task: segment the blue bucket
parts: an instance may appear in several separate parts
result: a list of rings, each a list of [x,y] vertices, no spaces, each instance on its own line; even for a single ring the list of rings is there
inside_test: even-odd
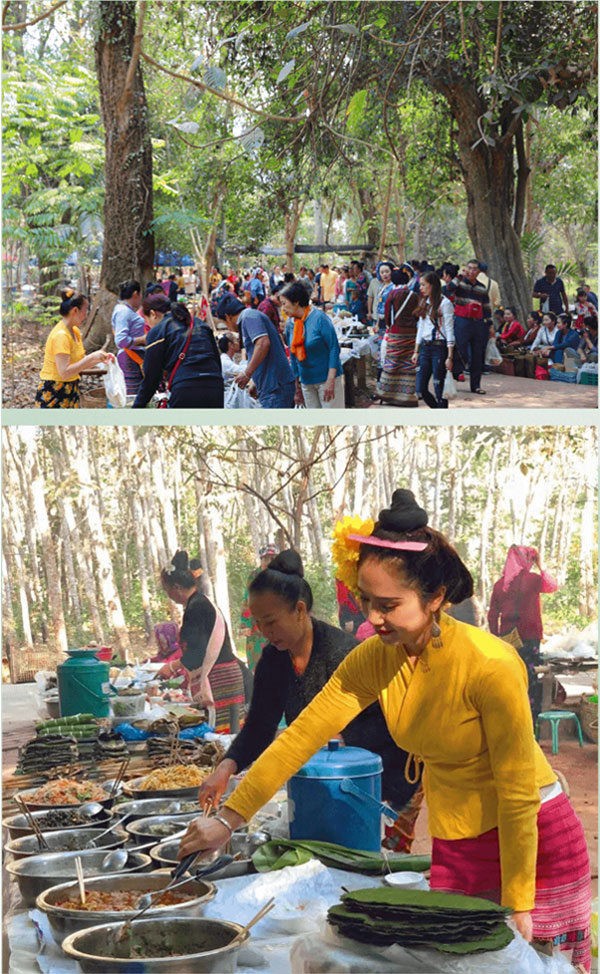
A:
[[[287,786],[290,815],[290,838],[333,842],[349,848],[379,852],[381,843],[381,815],[385,807],[381,803],[382,760],[380,756],[361,748],[341,746],[339,741],[333,740],[315,754],[289,781]]]

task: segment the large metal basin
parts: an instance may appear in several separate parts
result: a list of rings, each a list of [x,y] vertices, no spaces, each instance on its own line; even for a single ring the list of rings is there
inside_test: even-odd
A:
[[[100,867],[107,850],[87,850],[79,852],[53,853],[41,854],[5,864],[6,871],[17,881],[25,906],[33,908],[38,895],[48,888],[77,878],[75,860],[80,855],[85,878],[101,875]],[[131,852],[128,859],[128,864],[119,874],[125,874],[147,870],[151,865],[150,857],[140,852]]]
[[[17,839],[34,833],[25,814],[21,813],[5,818],[2,823],[3,827],[7,829],[10,839]],[[68,827],[69,830],[90,828],[90,821],[86,820],[78,824],[47,827],[42,825],[43,833],[59,831]],[[109,809],[104,809],[93,821],[93,827],[108,827],[111,818],[113,813]],[[39,822],[48,814],[48,810],[40,810],[32,813],[33,818]]]
[[[16,860],[37,855],[45,851],[52,852],[85,850],[86,843],[90,840],[95,840],[100,836],[96,848],[112,849],[124,846],[129,837],[123,829],[117,827],[114,831],[102,836],[103,829],[99,828],[76,829],[72,830],[66,829],[42,833],[49,847],[48,851],[40,849],[36,835],[30,835],[9,841],[5,847],[5,851],[11,853]]]
[[[101,923],[122,922],[134,915],[136,911],[85,911],[55,906],[56,902],[74,893],[78,895],[78,883],[63,883],[46,890],[37,897],[36,907],[47,914],[54,938],[59,945],[66,936],[81,930],[96,926]],[[140,897],[145,892],[159,890],[167,886],[172,879],[168,872],[130,874],[126,876],[117,874],[85,880],[86,893],[94,890],[105,891],[122,891],[139,890]],[[178,888],[177,892],[194,895],[187,903],[163,906],[159,905],[147,911],[146,918],[166,918],[174,916],[201,916],[205,906],[216,894],[216,887],[211,882],[191,879],[188,883]]]
[[[234,974],[237,966],[237,954],[248,938],[248,932],[232,946],[232,941],[242,932],[243,927],[235,923],[213,919],[177,917],[158,921],[141,919],[132,924],[131,942],[136,945],[143,941],[147,945],[162,946],[167,938],[172,949],[181,950],[181,954],[174,956],[132,959],[115,957],[115,939],[123,923],[104,924],[72,934],[63,941],[62,948],[67,955],[77,960],[83,974],[172,974],[211,974],[216,971],[225,974]]]
[[[187,814],[186,811],[173,812],[173,802],[180,800],[172,797],[168,798],[162,798],[149,798],[119,803],[114,810],[118,817],[127,816],[126,822],[128,823],[134,820],[151,816],[181,814]],[[195,809],[194,810],[197,815],[201,814],[201,806],[194,800]],[[195,800],[198,795],[193,795]]]
[[[146,790],[142,790],[139,786],[146,776],[142,776],[131,780],[124,784],[123,789],[123,793],[129,796],[133,799],[158,798],[176,800],[196,800],[198,795],[200,785],[196,785],[178,789],[160,790],[156,789]]]
[[[168,836],[162,836],[151,831],[152,826],[163,825],[167,823],[173,823],[173,834],[178,831],[186,827],[188,823],[192,821],[200,815],[200,811],[178,815],[157,815],[139,819],[129,823],[125,826],[126,830],[136,843],[141,844],[152,841],[159,843],[167,840]]]
[[[150,857],[155,864],[155,868],[167,868],[171,871],[178,863],[178,854],[180,843],[180,839],[168,840],[149,849]],[[240,876],[257,872],[250,858],[243,858],[230,863],[211,875],[211,879],[215,880]],[[205,863],[216,857],[216,852],[206,856],[204,860],[196,863],[192,870],[200,867]],[[234,842],[237,833],[233,834],[232,841],[232,852],[235,853]]]

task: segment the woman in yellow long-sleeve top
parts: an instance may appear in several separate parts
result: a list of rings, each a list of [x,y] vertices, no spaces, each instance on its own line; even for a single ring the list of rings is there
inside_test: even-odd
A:
[[[228,839],[230,831],[247,821],[311,755],[368,705],[378,698],[394,741],[411,754],[405,774],[413,776],[416,763],[424,762],[424,785],[433,840],[431,886],[497,899],[513,909],[515,922],[526,939],[554,940],[589,970],[591,897],[589,863],[583,828],[535,739],[527,694],[527,674],[515,649],[497,638],[441,613],[443,604],[459,602],[473,594],[472,577],[445,537],[427,526],[427,516],[409,491],[395,491],[390,509],[381,512],[378,523],[359,524],[357,533],[338,536],[338,576],[358,591],[377,634],[352,650],[319,694],[285,732],[261,755],[215,819],[195,819],[181,842],[180,856],[197,849],[216,849]]]

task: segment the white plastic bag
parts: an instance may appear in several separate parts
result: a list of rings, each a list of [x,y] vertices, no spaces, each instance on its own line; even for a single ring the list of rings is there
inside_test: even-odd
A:
[[[108,360],[107,370],[103,380],[108,402],[115,408],[123,408],[126,406],[127,396],[125,378],[123,372],[114,357]]]
[[[224,408],[229,409],[260,408],[260,403],[252,398],[246,389],[241,389],[237,383],[233,382],[226,391],[224,401]]]
[[[489,366],[496,366],[502,364],[502,356],[498,348],[494,338],[490,338],[487,343],[485,357],[485,364]]]
[[[442,398],[449,400],[457,397],[457,389],[451,371],[447,370],[443,388]]]

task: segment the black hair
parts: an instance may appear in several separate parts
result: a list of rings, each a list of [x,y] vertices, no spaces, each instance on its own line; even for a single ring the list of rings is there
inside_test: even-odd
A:
[[[219,338],[218,343],[219,350],[223,353],[227,352],[229,345],[232,341],[232,340],[228,335],[224,335]]]
[[[135,292],[141,292],[141,287],[139,282],[135,280],[130,280],[123,282],[120,286],[120,300],[127,300],[131,298]]]
[[[449,274],[453,279],[457,275],[460,268],[458,264],[454,264],[450,262],[444,262],[442,266],[442,270]]]
[[[404,268],[395,268],[392,272],[392,282],[397,286],[404,286],[408,284],[411,279],[406,269]]]
[[[546,317],[546,316],[552,319],[553,324],[556,324],[557,314],[551,311],[547,311],[542,313],[542,317]]]
[[[86,302],[89,303],[89,300],[87,296],[81,293],[76,293],[70,289],[61,290],[61,303],[59,308],[59,312],[62,317],[66,317],[73,308],[81,309]]]
[[[250,595],[271,592],[275,594],[285,602],[290,608],[294,608],[300,600],[305,603],[308,613],[313,607],[313,595],[310,587],[304,578],[303,564],[300,555],[292,549],[287,549],[280,553],[272,560],[267,568],[259,572],[249,584],[248,591]]]
[[[170,304],[170,312],[172,317],[177,323],[189,328],[192,320],[191,314],[185,304],[178,302],[174,302]]]
[[[506,305],[503,310],[510,310],[514,317],[516,317],[517,313],[516,308],[515,306]]]
[[[280,298],[285,298],[293,304],[298,304],[305,309],[309,303],[309,297],[305,286],[300,282],[294,281],[283,288],[280,293]]]
[[[147,295],[164,294],[164,290],[161,283],[157,283],[150,285],[148,290]]]
[[[389,563],[407,582],[408,586],[416,591],[422,604],[430,602],[441,589],[445,590],[444,601],[453,604],[457,604],[472,596],[474,587],[472,576],[454,548],[442,534],[429,526],[427,513],[419,507],[411,491],[402,489],[394,491],[390,508],[381,511],[371,537],[392,541],[405,541],[426,542],[427,548],[422,551],[402,551],[365,544],[361,544],[358,562],[359,566],[369,560]]]
[[[545,272],[550,269],[556,269],[556,265],[552,264],[547,264],[545,267]]]
[[[570,314],[571,313],[562,313],[557,315],[557,318],[567,323],[567,327],[570,328],[572,323],[572,318]]]
[[[171,560],[170,565],[163,569],[161,573],[161,580],[163,584],[169,587],[177,585],[184,589],[188,589],[194,587],[198,587],[200,573],[202,565],[199,559],[195,558],[190,559],[187,552],[183,550],[177,550]],[[193,572],[199,572],[195,576]]]
[[[592,315],[584,316],[583,323],[586,328],[591,328],[597,331],[598,329],[598,321],[596,317]]]
[[[275,291],[282,288],[286,284],[291,283],[296,280],[296,275],[292,272],[284,272],[284,284],[280,284],[274,289]]]
[[[161,287],[160,292],[152,293],[145,297],[141,305],[141,311],[144,315],[148,315],[152,311],[164,314],[170,310],[171,304],[165,294]]]
[[[224,320],[227,315],[236,315],[240,313],[244,310],[245,306],[236,296],[229,292],[223,296],[219,302],[216,309],[217,317]]]
[[[472,258],[468,260],[467,264],[475,264],[481,269],[480,261],[477,258],[473,257]]]
[[[355,266],[359,267],[361,271],[363,270],[364,266],[364,264],[358,260],[352,260],[351,262],[351,266]]]
[[[538,311],[533,310],[528,314],[534,321],[535,325],[541,325],[542,319],[542,314]]]
[[[585,289],[585,287],[581,287],[577,289],[577,296],[581,295],[582,294],[586,296],[587,298],[587,293],[588,293]]]

